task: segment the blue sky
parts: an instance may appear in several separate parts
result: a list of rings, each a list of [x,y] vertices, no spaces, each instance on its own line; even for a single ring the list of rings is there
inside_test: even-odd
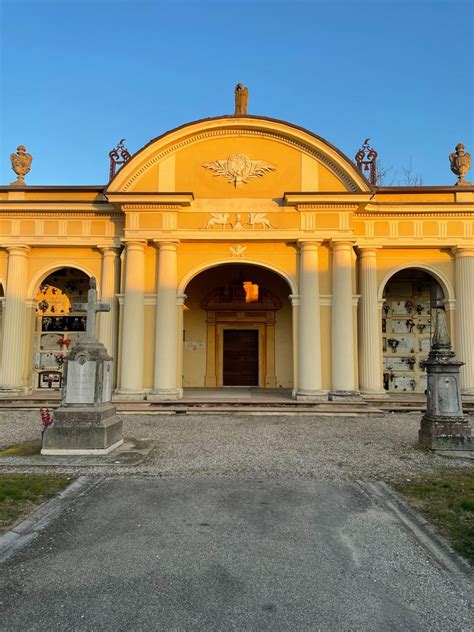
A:
[[[7,184],[14,179],[8,155],[22,142],[33,155],[32,169],[26,180],[30,184],[104,184],[108,177],[108,152],[123,136],[131,153],[161,133],[195,119],[233,113],[233,88],[238,81],[249,87],[249,112],[290,121],[324,137],[352,158],[365,137],[370,137],[384,167],[392,167],[385,184],[403,184],[403,169],[411,161],[413,172],[421,174],[424,184],[454,184],[455,176],[450,172],[448,155],[460,140],[474,154],[473,120],[474,116],[474,1],[424,0],[277,1],[273,0],[192,1],[90,0],[0,0],[1,22],[1,97],[0,184]]]

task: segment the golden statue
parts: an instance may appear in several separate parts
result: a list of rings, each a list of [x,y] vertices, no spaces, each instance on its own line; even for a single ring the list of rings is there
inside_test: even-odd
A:
[[[238,83],[235,88],[235,116],[244,116],[247,114],[248,98],[248,88],[243,86],[241,83]]]
[[[24,176],[30,171],[30,167],[32,160],[32,155],[26,152],[26,147],[20,144],[17,148],[17,153],[12,153],[10,157],[12,165],[12,169],[17,175],[17,180],[11,183],[11,185],[15,186],[21,186],[25,185]]]

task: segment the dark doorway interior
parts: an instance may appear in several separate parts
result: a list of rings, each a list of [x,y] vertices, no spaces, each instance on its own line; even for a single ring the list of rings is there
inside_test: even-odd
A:
[[[259,379],[258,370],[258,330],[254,329],[230,329],[224,331],[223,364],[223,386],[258,386]]]

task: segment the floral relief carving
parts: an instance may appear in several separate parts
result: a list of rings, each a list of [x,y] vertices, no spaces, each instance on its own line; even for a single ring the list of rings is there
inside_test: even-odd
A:
[[[260,160],[251,160],[246,154],[236,153],[230,156],[225,160],[217,160],[205,163],[202,166],[215,172],[214,175],[218,177],[224,177],[228,183],[234,184],[235,189],[236,188],[256,178],[261,177],[267,173],[276,170],[275,166]]]

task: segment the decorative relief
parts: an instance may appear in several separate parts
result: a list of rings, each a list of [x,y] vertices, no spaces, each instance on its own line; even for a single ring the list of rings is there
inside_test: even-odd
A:
[[[25,185],[24,176],[29,173],[32,160],[32,155],[26,152],[26,147],[20,144],[17,148],[17,152],[10,155],[12,169],[17,176],[17,180],[10,184],[20,186]]]
[[[235,213],[235,222],[230,222],[230,213],[210,213],[210,218],[207,222],[205,228],[207,229],[216,226],[220,227],[224,229],[228,226],[232,228],[232,230],[245,230],[246,225],[255,230],[259,226],[263,229],[270,229],[275,228],[267,217],[267,212],[256,212],[254,213],[249,213],[247,222],[242,223],[242,213]]]
[[[230,246],[229,249],[233,257],[238,257],[242,258],[245,251],[246,251],[247,247],[241,245],[238,245],[234,246]]]
[[[258,177],[261,177],[267,173],[276,169],[273,165],[260,160],[251,160],[246,154],[236,153],[228,157],[227,160],[217,160],[202,164],[202,166],[215,172],[215,176],[220,177],[224,177],[228,183],[233,183],[236,188]]]

